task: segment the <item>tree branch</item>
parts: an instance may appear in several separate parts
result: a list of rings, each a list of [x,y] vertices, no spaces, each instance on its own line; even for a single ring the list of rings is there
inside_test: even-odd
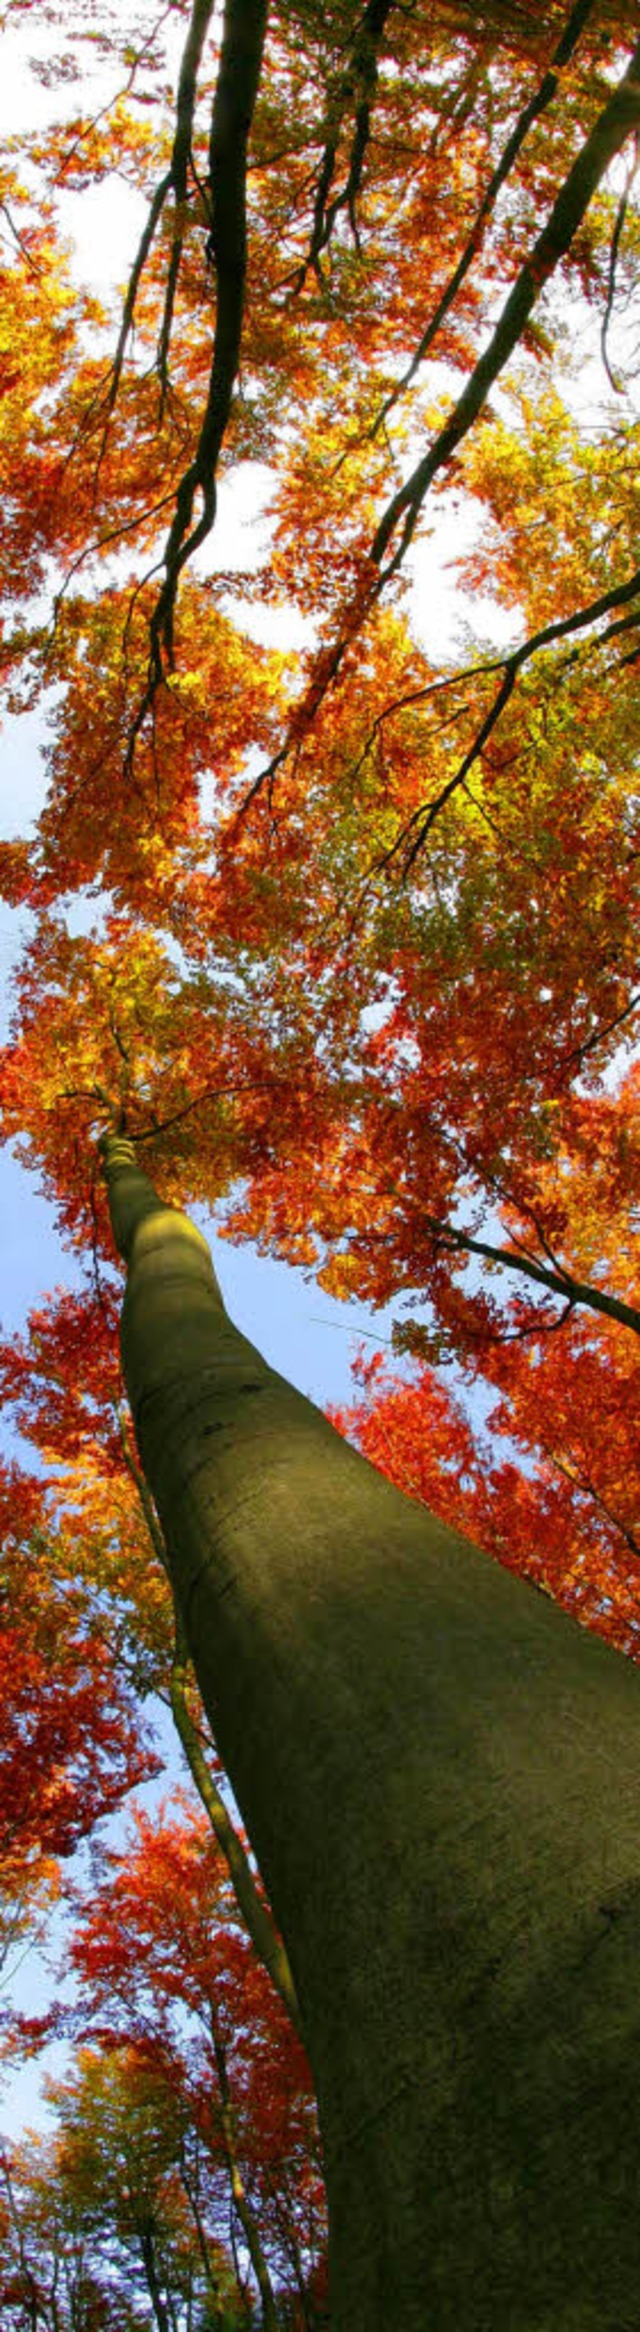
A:
[[[567,253],[594,194],[613,159],[640,124],[640,39],[635,46],[628,68],[595,123],[560,190],[545,225],[521,267],[490,340],[474,368],[449,417],[424,456],[390,502],[378,526],[371,548],[371,558],[380,570],[375,595],[400,566],[411,541],[422,504],[435,476],[445,466],[482,410],[491,389],[517,345],[541,291]],[[399,545],[385,569],[381,563],[400,520],[404,520]]]
[[[361,184],[365,155],[369,141],[371,113],[376,93],[378,53],[387,19],[395,0],[370,0],[357,26],[353,45],[343,73],[330,131],[326,138],[317,188],[312,234],[308,252],[296,276],[294,295],[301,291],[311,266],[320,275],[320,254],[328,247],[339,210],[346,209],[357,250],[359,243],[355,207]],[[328,198],[333,180],[340,133],[348,103],[355,96],[355,119],[347,175],[342,186],[329,204]],[[581,0],[581,6],[591,5],[593,0]]]
[[[620,385],[613,373],[607,352],[607,338],[615,297],[617,260],[627,212],[629,196],[638,167],[639,157],[638,133],[636,132],[634,143],[634,152],[629,166],[614,225],[610,252],[606,303],[601,332],[601,349],[604,366],[611,386],[616,393],[620,393]]]
[[[216,276],[217,310],[208,394],[195,453],[178,486],[174,519],[165,546],[165,578],[151,622],[151,669],[145,711],[163,674],[163,652],[171,664],[173,655],[173,621],[178,584],[182,568],[209,533],[214,522],[216,502],[216,470],[239,362],[246,274],[246,181],[248,140],[258,86],[266,20],[266,0],[227,0],[222,46],[212,114],[207,188],[211,205],[211,225],[207,249]],[[196,493],[202,495],[202,517],[192,526]]]
[[[438,1243],[495,1262],[510,1270],[517,1270],[573,1306],[583,1306],[617,1322],[640,1336],[640,1310],[625,1301],[578,1279],[562,1266],[551,1267],[535,1261],[516,1248],[501,1247],[446,1224],[428,1215],[425,1220]]]
[[[588,628],[614,607],[626,604],[640,594],[640,567],[625,582],[600,595],[566,618],[556,619],[540,629],[503,661],[503,678],[489,710],[456,771],[429,804],[420,804],[378,866],[385,865],[395,857],[414,829],[418,828],[406,857],[404,869],[405,880],[415,862],[437,817],[458,788],[462,786],[493,732],[514,690],[519,673],[532,656],[555,642]]]
[[[578,0],[568,19],[547,71],[534,94],[520,114],[486,189],[465,246],[422,336],[409,365],[384,402],[369,433],[372,438],[378,433],[398,399],[411,384],[420,366],[433,344],[481,247],[484,229],[495,206],[497,198],[511,171],[531,126],[549,106],[556,93],[561,72],[570,60],[593,6],[593,0]]]

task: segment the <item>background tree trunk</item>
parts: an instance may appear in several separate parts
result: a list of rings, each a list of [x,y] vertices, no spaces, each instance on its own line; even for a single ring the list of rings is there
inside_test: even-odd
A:
[[[634,2201],[640,2145],[639,1953],[640,1925],[640,1679],[624,1659],[392,1488],[257,1353],[227,1318],[204,1240],[184,1216],[162,1206],[125,1140],[109,1135],[102,1144],[116,1241],[129,1266],[122,1325],[124,1366],[144,1467],[158,1507],[201,1691],[291,1958],[317,2090],[328,2172],[334,2332],[602,2332],[639,2324],[640,2232]]]

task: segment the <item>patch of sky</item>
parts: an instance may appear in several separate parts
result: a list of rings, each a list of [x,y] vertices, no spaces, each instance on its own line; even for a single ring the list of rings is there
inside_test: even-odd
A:
[[[522,638],[522,622],[513,608],[505,610],[483,593],[465,591],[459,580],[459,567],[480,542],[487,519],[481,508],[469,498],[459,497],[449,509],[446,527],[441,526],[422,539],[412,561],[408,605],[411,625],[421,646],[432,661],[444,657],[450,662],[480,658],[484,652],[510,651]]]
[[[36,16],[29,27],[29,49],[25,52],[24,27],[20,20],[3,28],[2,118],[14,135],[27,130],[37,131],[64,121],[69,115],[70,93],[68,76],[62,76],[57,87],[51,80],[49,69],[56,52],[50,26],[43,15],[39,22]]]
[[[402,1003],[402,989],[395,979],[389,977],[384,986],[384,992],[378,995],[374,1001],[364,1006],[360,1015],[360,1029],[364,1036],[378,1033],[387,1024],[397,1005]],[[397,1036],[394,1042],[393,1055],[393,1064],[410,1070],[419,1068],[421,1056],[419,1044],[411,1035]]]
[[[35,1175],[27,1174],[10,1147],[5,1144],[0,1149],[0,1216],[5,1227],[2,1256],[1,1313],[3,1334],[22,1329],[29,1309],[42,1300],[43,1290],[62,1280],[65,1285],[77,1288],[84,1284],[83,1272],[71,1252],[63,1260],[53,1227],[52,1206],[38,1188]],[[3,1422],[3,1446],[7,1445],[8,1429],[6,1418]]]
[[[12,983],[17,964],[28,943],[34,927],[34,918],[25,907],[14,907],[0,899],[0,1045],[5,1045],[9,1041],[14,1000]]]
[[[249,459],[233,466],[232,474],[222,474],[218,482],[215,527],[193,558],[192,571],[202,581],[220,575],[255,576],[267,562],[274,532],[271,506],[275,484],[274,472],[265,463]],[[310,619],[288,605],[260,605],[229,589],[222,601],[223,610],[239,629],[258,644],[294,652],[316,644],[317,628]]]
[[[104,298],[116,288],[124,292],[146,219],[148,205],[140,193],[114,172],[102,183],[91,185],[76,193],[66,192],[59,202],[61,226],[69,245],[69,270],[72,282]],[[113,325],[107,324],[109,351],[113,344]],[[95,322],[92,326],[92,340],[96,331]]]
[[[16,715],[6,714],[3,719],[0,788],[0,837],[4,840],[27,838],[33,833],[44,802],[46,791],[46,772],[42,761],[46,738],[46,720],[41,707],[37,712],[28,711]]]
[[[198,799],[200,816],[204,826],[215,826],[220,801],[221,789],[219,781],[212,771],[204,771],[198,780]],[[251,747],[244,757],[242,767],[242,783],[248,793],[264,766],[264,754],[255,747]],[[205,868],[216,868],[216,852],[214,848],[209,858],[204,861]]]

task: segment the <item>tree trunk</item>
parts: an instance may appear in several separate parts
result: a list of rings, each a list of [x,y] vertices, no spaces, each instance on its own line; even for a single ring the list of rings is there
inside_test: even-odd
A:
[[[143,1462],[162,1520],[201,1691],[291,1958],[319,2100],[329,2191],[334,2332],[621,2332],[640,2323],[640,2223],[635,2201],[640,2153],[640,1678],[629,1663],[534,1591],[406,1500],[341,1440],[318,1411],[269,1368],[227,1318],[204,1241],[184,1216],[162,1206],[123,1139],[103,1143],[115,1238],[129,1265],[122,1325],[124,1366]]]
[[[237,2150],[234,2112],[229,2084],[225,2049],[221,2039],[219,2025],[214,2011],[212,2015],[212,2039],[218,2078],[220,2110],[220,2127],[234,2211],[242,2230],[259,2291],[263,2332],[279,2332],[279,2321],[268,2262],[263,2246],[257,2217],[246,2190]]]
[[[138,2231],[139,2247],[153,2313],[158,2332],[171,2332],[169,2313],[162,2294],[156,2265],[154,2235],[152,2227],[144,2225]]]

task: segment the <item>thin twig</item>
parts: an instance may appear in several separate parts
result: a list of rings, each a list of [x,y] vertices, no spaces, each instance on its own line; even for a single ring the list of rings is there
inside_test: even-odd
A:
[[[601,331],[601,349],[604,366],[611,386],[616,394],[622,394],[621,384],[616,380],[608,357],[607,338],[615,298],[617,261],[632,185],[638,169],[639,155],[639,140],[636,132],[632,159],[629,166],[614,225],[609,260],[606,304]]]

